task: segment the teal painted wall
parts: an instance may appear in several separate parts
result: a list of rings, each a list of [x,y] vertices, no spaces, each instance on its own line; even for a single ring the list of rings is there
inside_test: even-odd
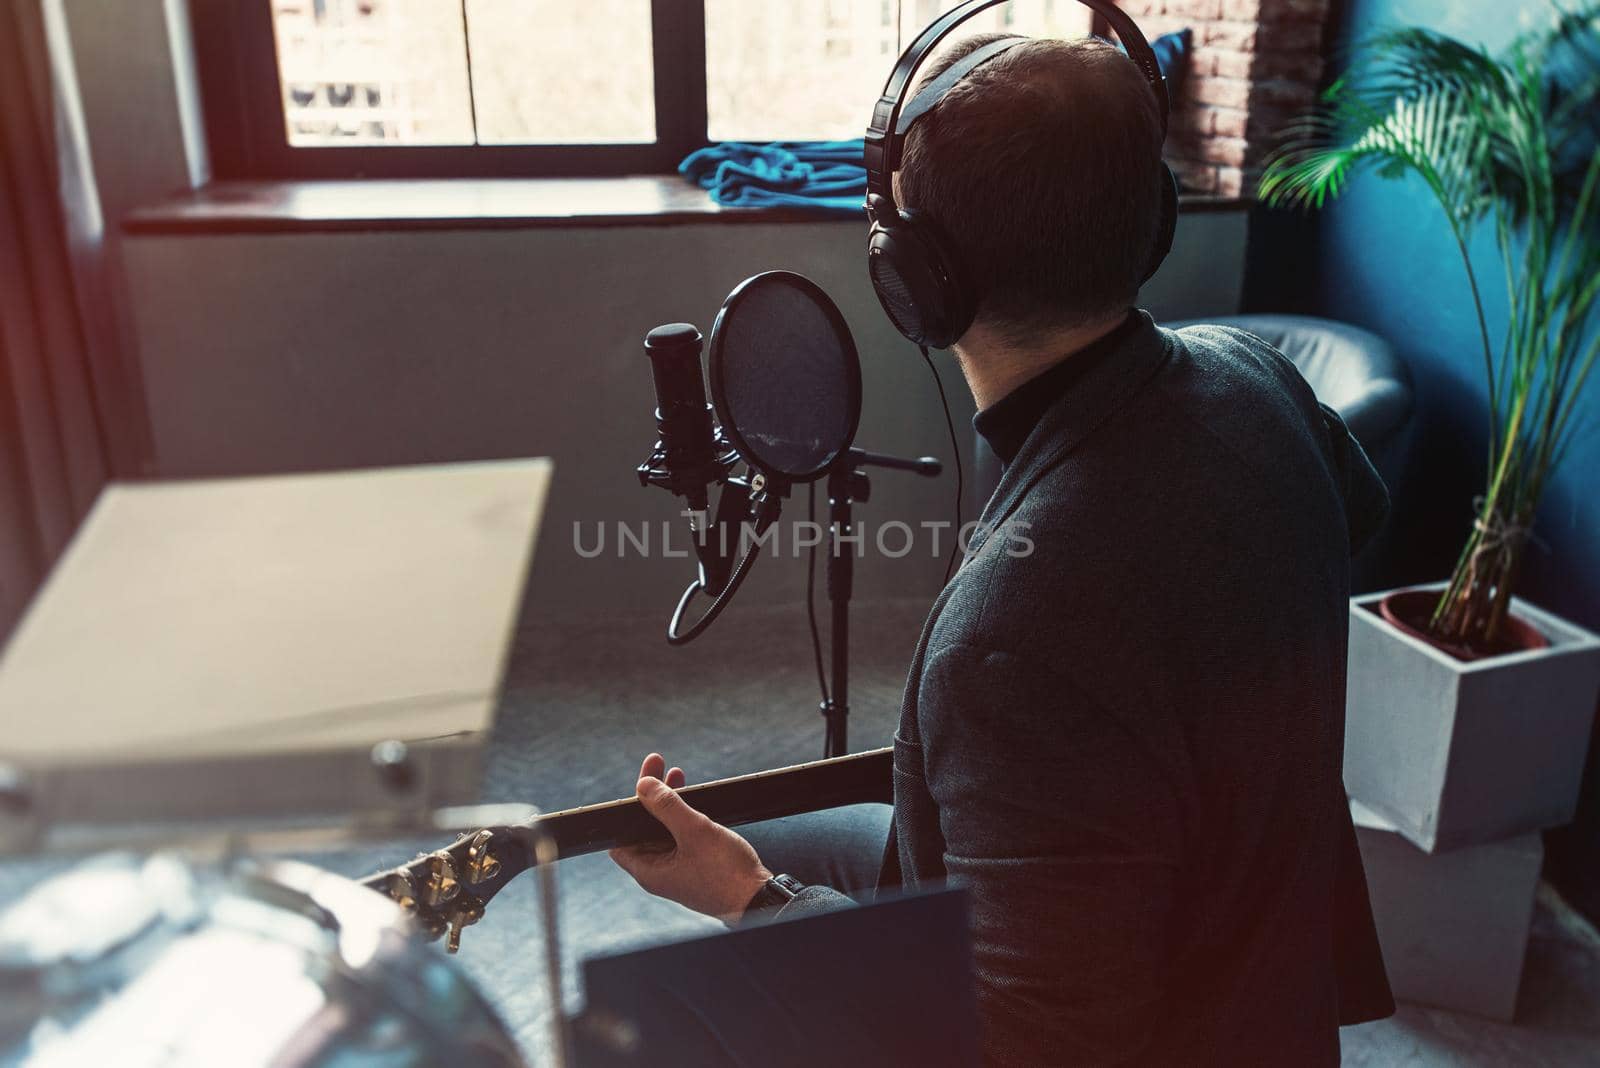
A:
[[[1408,473],[1395,487],[1395,546],[1388,571],[1396,583],[1443,578],[1470,526],[1472,497],[1481,491],[1485,460],[1486,390],[1481,349],[1464,271],[1439,209],[1419,181],[1383,181],[1370,174],[1352,185],[1343,198],[1310,220],[1260,212],[1245,300],[1253,310],[1300,310],[1344,320],[1375,331],[1395,344],[1411,366],[1417,393],[1415,448]],[[1600,629],[1600,382],[1593,375],[1584,396],[1591,428],[1575,445],[1543,503],[1520,589],[1522,596],[1593,629]],[[1420,24],[1497,51],[1521,31],[1546,23],[1552,8],[1543,0],[1348,0],[1334,12],[1332,56],[1346,54],[1351,43],[1383,28]],[[1594,916],[1600,914],[1600,755],[1593,745],[1583,810],[1575,827],[1551,836],[1548,872]],[[1491,340],[1498,343],[1504,324],[1504,292],[1491,234],[1484,232],[1474,249],[1489,306]]]

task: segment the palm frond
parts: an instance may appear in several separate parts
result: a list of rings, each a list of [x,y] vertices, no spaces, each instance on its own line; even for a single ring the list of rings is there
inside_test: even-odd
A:
[[[1358,95],[1343,95],[1332,100],[1327,110],[1290,126],[1286,142],[1270,158],[1261,180],[1260,195],[1270,204],[1317,208],[1341,193],[1352,176],[1365,166],[1375,166],[1384,178],[1411,172],[1422,178],[1438,198],[1455,225],[1465,225],[1481,216],[1488,205],[1483,174],[1491,146],[1480,137],[1481,125],[1461,107],[1461,97],[1443,88],[1421,94],[1391,98],[1385,111],[1373,107]]]
[[[1379,32],[1358,46],[1358,55],[1368,58],[1347,78],[1350,89],[1377,108],[1391,99],[1417,97],[1441,92],[1474,95],[1497,88],[1504,79],[1504,68],[1487,52],[1431,30],[1409,27]]]
[[[1368,169],[1385,178],[1416,176],[1444,212],[1465,268],[1482,343],[1488,398],[1488,481],[1475,526],[1431,624],[1441,636],[1492,645],[1515,583],[1521,538],[1508,552],[1488,531],[1526,530],[1551,473],[1566,456],[1576,429],[1591,419],[1579,406],[1600,354],[1591,326],[1600,308],[1600,0],[1590,0],[1575,8],[1556,7],[1552,27],[1521,36],[1498,56],[1419,27],[1389,31],[1364,41],[1344,75],[1329,88],[1316,112],[1291,124],[1284,142],[1269,158],[1258,189],[1266,204],[1317,208],[1341,194],[1357,174]],[[1506,287],[1506,333],[1498,351],[1492,342],[1468,239],[1475,225],[1491,216]]]

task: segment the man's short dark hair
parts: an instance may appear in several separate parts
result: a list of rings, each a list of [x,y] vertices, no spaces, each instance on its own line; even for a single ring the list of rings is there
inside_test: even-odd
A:
[[[977,290],[977,320],[1021,339],[1049,330],[1095,322],[1133,303],[1155,242],[1161,203],[1160,177],[1161,131],[1155,95],[1135,65],[1111,44],[1095,39],[1063,41],[1039,39],[1017,45],[966,76],[908,134],[898,175],[897,200],[903,207],[928,215],[952,246],[967,283]],[[970,51],[1003,35],[985,34],[962,40],[927,66],[923,85]]]

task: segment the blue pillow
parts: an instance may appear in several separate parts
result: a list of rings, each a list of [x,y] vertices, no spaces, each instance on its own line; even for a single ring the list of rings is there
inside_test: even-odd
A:
[[[1163,34],[1150,43],[1152,51],[1167,82],[1169,98],[1174,108],[1181,96],[1189,65],[1189,58],[1192,47],[1192,31],[1187,28],[1179,31]]]

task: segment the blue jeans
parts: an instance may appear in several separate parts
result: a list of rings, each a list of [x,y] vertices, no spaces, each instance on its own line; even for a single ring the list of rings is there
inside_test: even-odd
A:
[[[892,805],[876,803],[853,805],[748,825],[738,830],[753,845],[765,866],[775,874],[787,874],[806,884],[829,886],[859,900],[869,900],[877,883],[893,813]]]

